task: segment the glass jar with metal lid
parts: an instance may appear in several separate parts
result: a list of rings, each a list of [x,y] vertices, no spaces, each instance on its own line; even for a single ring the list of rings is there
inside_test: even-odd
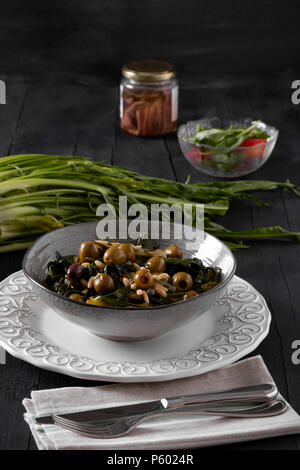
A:
[[[133,135],[140,136],[155,136],[167,134],[176,131],[178,122],[178,83],[176,77],[176,71],[173,65],[165,61],[153,60],[139,60],[126,64],[122,69],[122,73],[123,77],[121,81],[120,92],[120,121],[121,129]]]

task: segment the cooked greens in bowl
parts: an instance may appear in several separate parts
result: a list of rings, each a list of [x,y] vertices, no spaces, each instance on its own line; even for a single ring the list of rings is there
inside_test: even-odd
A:
[[[58,273],[56,264],[50,264],[61,259],[60,274],[56,281],[62,285],[66,274],[71,264],[80,264],[73,254],[84,254],[82,262],[97,265],[96,261],[103,262],[90,255],[94,252],[85,246],[81,249],[82,240],[97,240],[97,221],[86,223],[73,225],[47,233],[34,242],[26,254],[23,261],[23,269],[25,274],[30,281],[34,292],[39,296],[40,301],[45,303],[66,320],[86,329],[92,333],[111,340],[132,341],[148,339],[156,337],[188,323],[202,315],[210,309],[212,305],[225,295],[228,284],[234,275],[236,266],[235,259],[231,251],[223,242],[206,232],[195,229],[196,241],[191,249],[190,240],[184,234],[181,240],[177,235],[182,228],[181,224],[170,224],[170,231],[166,240],[163,235],[162,224],[160,223],[158,236],[154,239],[143,239],[143,250],[147,250],[147,254],[144,258],[144,265],[151,258],[154,245],[158,244],[161,250],[166,251],[170,245],[177,245],[183,255],[182,259],[173,256],[164,258],[164,262],[175,258],[174,264],[184,262],[188,259],[198,258],[206,268],[220,267],[220,278],[217,285],[207,290],[203,289],[200,294],[178,301],[150,306],[143,305],[145,299],[143,294],[134,308],[127,308],[128,305],[117,306],[110,303],[108,298],[104,299],[106,306],[101,305],[101,301],[96,294],[90,296],[100,303],[80,302],[58,290],[53,290],[45,281],[49,274],[48,266],[54,277]],[[116,232],[114,238],[110,240],[110,244],[117,243],[133,244],[137,242],[129,237],[122,235],[117,223]],[[118,265],[104,262],[109,267],[107,274],[113,278],[113,270],[118,270]],[[174,272],[170,271],[170,276],[180,272],[181,268],[174,266]],[[82,295],[82,291],[88,288],[81,283],[82,290],[76,294]],[[102,295],[112,294],[119,289],[116,289]],[[177,291],[182,297],[186,291]],[[157,300],[163,300],[164,296],[157,296]],[[61,253],[57,260],[55,256],[56,252]],[[87,269],[85,281],[89,282]],[[116,284],[121,277],[116,274]],[[148,234],[152,225],[149,221]],[[154,274],[160,270],[156,267]],[[133,263],[140,260],[136,257]],[[127,251],[126,259],[130,256]],[[55,313],[52,320],[55,322]],[[132,288],[132,292],[138,294]]]
[[[221,279],[221,268],[210,266],[205,266],[201,260],[195,257],[183,259],[182,250],[175,244],[162,249],[146,249],[141,246],[130,243],[110,243],[101,239],[94,241],[85,241],[81,243],[78,254],[70,256],[62,256],[57,252],[56,259],[48,262],[48,275],[46,281],[46,285],[55,292],[79,302],[106,307],[110,306],[127,308],[142,307],[158,307],[190,298],[198,295],[218,285]]]

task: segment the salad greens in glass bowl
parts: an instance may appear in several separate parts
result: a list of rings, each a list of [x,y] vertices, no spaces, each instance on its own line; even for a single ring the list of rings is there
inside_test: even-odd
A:
[[[224,119],[213,117],[188,122],[180,126],[178,130],[178,140],[182,151],[189,163],[194,167],[209,175],[217,177],[233,178],[242,176],[253,172],[259,168],[267,161],[271,154],[276,143],[279,133],[277,129],[260,121],[253,121],[249,118],[236,120]]]

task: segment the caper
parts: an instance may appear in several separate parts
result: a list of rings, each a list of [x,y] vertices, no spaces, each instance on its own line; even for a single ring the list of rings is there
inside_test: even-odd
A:
[[[140,268],[135,274],[134,277],[134,282],[138,288],[145,289],[152,287],[153,283],[153,277],[150,271],[144,268]]]
[[[91,305],[104,306],[108,306],[110,305],[105,302],[99,299],[93,297],[89,297],[91,298],[87,299],[86,303]]]
[[[191,290],[187,292],[186,292],[183,297],[183,300],[186,300],[195,296],[198,295],[198,292],[194,291],[195,290]]]
[[[172,283],[176,288],[177,291],[182,291],[191,289],[193,285],[193,280],[190,274],[189,274],[185,272],[178,272],[172,276]]]
[[[81,295],[77,293],[73,293],[75,294],[71,294],[69,297],[69,298],[78,302],[79,302],[83,303],[84,301],[84,297]]]
[[[135,250],[131,244],[129,243],[124,243],[120,245],[120,249],[123,250],[126,256],[126,259],[130,261],[134,261],[135,259]]]
[[[109,264],[121,264],[125,263],[126,259],[126,255],[124,251],[118,246],[114,245],[110,247],[105,251],[103,258],[104,263]]]
[[[183,254],[180,248],[176,245],[171,245],[165,249],[165,254],[166,252],[167,257],[178,258],[182,259],[183,255]]]
[[[95,279],[93,284],[94,288],[98,294],[103,294],[105,293],[113,290],[115,286],[114,281],[111,276],[105,273],[102,273]]]
[[[101,254],[101,248],[95,242],[91,241],[86,241],[81,243],[79,250],[79,256],[80,262],[83,262],[97,259]]]
[[[164,260],[161,256],[154,256],[150,258],[149,258],[147,262],[145,263],[145,267],[151,271],[151,272],[160,273],[164,272],[166,267],[166,264]]]

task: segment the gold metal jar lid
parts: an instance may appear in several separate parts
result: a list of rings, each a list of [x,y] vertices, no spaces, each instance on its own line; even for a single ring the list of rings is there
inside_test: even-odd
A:
[[[122,75],[127,78],[142,81],[161,81],[169,79],[176,76],[176,71],[175,67],[171,64],[165,61],[146,59],[144,60],[140,60],[134,61],[124,65],[122,69]]]

